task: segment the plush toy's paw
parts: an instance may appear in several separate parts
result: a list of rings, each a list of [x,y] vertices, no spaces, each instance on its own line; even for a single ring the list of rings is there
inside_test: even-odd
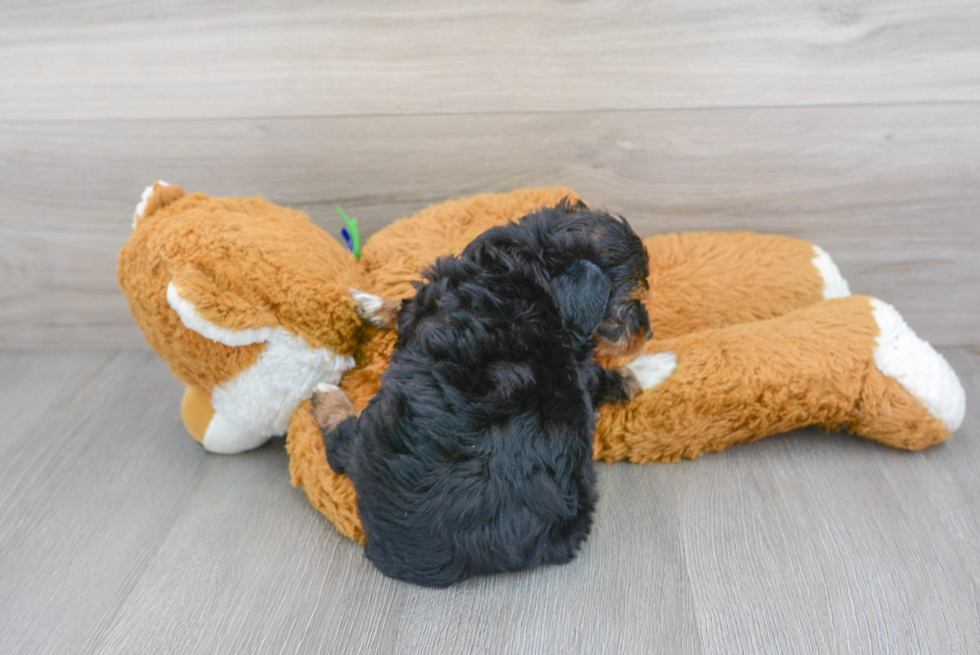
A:
[[[947,439],[961,426],[965,412],[965,393],[954,371],[942,355],[913,332],[894,307],[880,300],[863,296],[829,302],[828,308],[842,310],[841,319],[851,315],[843,325],[850,323],[856,326],[871,324],[869,360],[863,363],[860,379],[860,391],[845,422],[851,432],[895,447],[912,450],[923,449]],[[850,334],[867,333],[866,328],[856,328]],[[857,346],[857,340],[845,333],[839,339],[851,338]]]
[[[397,314],[401,306],[401,301],[383,298],[354,288],[350,288],[351,295],[356,304],[356,311],[361,318],[380,328],[387,329],[395,329],[397,325]]]
[[[323,432],[332,430],[342,421],[356,412],[353,402],[341,388],[331,384],[321,384],[316,387],[312,400],[312,415]]]
[[[181,404],[181,416],[188,431],[207,451],[219,454],[237,454],[263,445],[272,435],[266,430],[244,427],[212,407],[212,394],[194,386],[187,386]]]
[[[202,442],[203,447],[210,452],[218,454],[236,454],[257,448],[267,442],[272,436],[267,431],[251,429],[242,426],[217,411],[209,423]]]
[[[875,364],[880,372],[894,379],[952,433],[960,427],[965,415],[965,392],[956,374],[945,358],[928,343],[916,335],[893,306],[878,299],[871,299],[872,311],[880,331],[874,351]]]

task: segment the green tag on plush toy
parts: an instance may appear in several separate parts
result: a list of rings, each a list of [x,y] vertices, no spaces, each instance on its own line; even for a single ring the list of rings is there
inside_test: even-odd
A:
[[[361,254],[361,246],[360,237],[357,219],[348,217],[339,205],[335,207],[346,224],[346,227],[342,228],[341,233],[342,238],[349,249],[359,261]]]

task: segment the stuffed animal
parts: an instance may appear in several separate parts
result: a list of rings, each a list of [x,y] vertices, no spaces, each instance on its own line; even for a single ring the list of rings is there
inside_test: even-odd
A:
[[[120,258],[120,283],[148,340],[188,387],[184,403],[185,424],[209,449],[208,432],[243,434],[227,452],[258,444],[288,425],[287,447],[293,484],[302,486],[312,503],[348,537],[363,540],[352,484],[327,465],[322,436],[306,401],[318,383],[340,384],[360,411],[375,393],[394,347],[396,333],[380,328],[379,307],[412,295],[421,268],[441,254],[457,253],[485,229],[575,195],[570,189],[553,187],[483,195],[434,206],[385,227],[367,242],[358,261],[300,214],[257,199],[213,199],[157,184],[149,190],[137,211],[137,225]],[[747,233],[693,233],[655,236],[644,240],[650,256],[650,295],[646,302],[655,335],[636,359],[602,362],[631,368],[644,390],[628,403],[603,407],[598,424],[594,456],[605,461],[677,461],[812,424],[843,430],[899,448],[920,449],[948,438],[964,419],[965,394],[953,370],[941,355],[914,334],[891,305],[869,297],[853,295],[828,254],[805,240]],[[262,354],[273,349],[274,333],[305,364],[293,368],[286,353],[277,364],[298,373],[288,380],[263,367]],[[264,409],[249,409],[243,398]]]
[[[363,282],[355,257],[299,213],[258,199],[210,198],[202,194],[186,195],[181,188],[158,182],[146,190],[134,214],[133,233],[121,251],[118,270],[119,283],[129,299],[132,312],[150,344],[186,386],[181,410],[187,430],[211,452],[236,453],[262,445],[269,437],[286,433],[292,413],[319,383],[337,383],[353,365],[362,323],[349,289]]]

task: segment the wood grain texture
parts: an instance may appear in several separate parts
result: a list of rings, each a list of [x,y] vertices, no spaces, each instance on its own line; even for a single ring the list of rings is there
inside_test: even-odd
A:
[[[0,302],[0,342],[9,347],[61,345],[138,346],[144,342],[115,283],[115,256],[129,233],[132,210],[144,185],[158,178],[215,195],[262,195],[307,212],[335,237],[342,224],[333,207],[340,203],[368,233],[430,204],[469,194],[547,184],[570,185],[594,204],[625,214],[641,235],[688,230],[755,230],[809,238],[831,252],[855,291],[882,297],[896,306],[923,337],[941,344],[977,343],[980,318],[980,104],[942,106],[702,110],[426,117],[322,118],[251,121],[176,121],[105,123],[0,124]]]
[[[707,652],[858,652],[967,653],[980,649],[980,515],[977,511],[980,490],[975,473],[980,457],[980,410],[980,357],[964,349],[945,352],[967,389],[968,417],[960,433],[950,441],[923,452],[907,453],[855,438],[805,430],[699,460],[694,472],[671,467],[671,485],[677,492],[678,514],[686,518],[681,527],[695,597],[700,630]]]
[[[970,0],[859,0],[843,4],[811,0],[763,1],[727,0],[620,2],[509,1],[477,3],[358,0],[325,3],[210,0],[202,3],[102,2],[91,0],[58,0],[41,3],[17,0],[3,3],[0,20],[0,120],[33,120],[440,114],[490,112],[980,101],[980,5]]]
[[[417,653],[701,653],[822,652],[963,653],[980,649],[980,477],[980,356],[965,348],[943,350],[967,387],[968,414],[962,430],[949,442],[920,453],[901,452],[848,436],[801,431],[674,465],[599,464],[600,499],[595,528],[578,559],[566,566],[471,581],[447,590],[422,589],[385,579],[364,560],[360,547],[339,536],[290,484],[281,440],[242,456],[211,456],[183,433],[177,413],[180,390],[162,363],[147,352],[88,350],[0,351],[0,411],[10,419],[0,438],[0,653],[258,652]]]
[[[149,353],[78,352],[53,350],[42,353],[3,352],[0,356],[0,385],[5,426],[0,442],[0,572],[0,653],[76,653],[91,635],[109,625],[197,483],[206,460],[186,454],[196,452],[174,438],[181,426],[173,403],[178,397],[157,398],[159,389],[174,386],[166,369]]]

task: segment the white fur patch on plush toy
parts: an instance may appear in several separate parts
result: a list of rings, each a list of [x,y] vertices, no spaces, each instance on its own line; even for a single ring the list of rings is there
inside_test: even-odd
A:
[[[641,387],[645,390],[655,387],[667,379],[676,369],[679,360],[672,350],[658,353],[642,355],[625,366],[636,376]]]
[[[233,347],[265,342],[266,347],[252,366],[212,390],[212,405],[216,414],[205,435],[203,444],[207,450],[229,454],[255,448],[272,436],[286,434],[292,413],[302,401],[310,397],[317,385],[323,383],[338,384],[344,372],[355,366],[353,357],[336,354],[328,348],[312,348],[303,338],[280,327],[266,327],[232,330],[217,325],[200,316],[191,302],[180,295],[179,289],[171,282],[167,290],[168,302],[186,327],[206,338]]]
[[[216,411],[252,428],[266,432],[269,436],[286,434],[292,413],[302,401],[310,397],[317,385],[324,382],[332,384],[339,383],[343,373],[354,366],[353,357],[337,355],[327,348],[310,348],[304,340],[279,328],[272,335],[256,363],[227,382],[216,387],[212,393],[212,404]]]
[[[270,436],[261,430],[250,430],[233,421],[220,412],[215,412],[207,428],[202,444],[207,451],[219,454],[236,454],[259,447],[269,440]]]
[[[813,248],[815,254],[812,261],[824,281],[823,296],[825,300],[850,296],[851,294],[848,283],[843,277],[834,261],[827,252],[818,246],[814,245]]]
[[[882,373],[895,379],[927,409],[933,416],[939,420],[952,432],[959,428],[965,416],[965,392],[953,369],[941,354],[914,333],[894,307],[878,299],[872,299],[873,315],[880,329],[880,333],[874,353],[875,364]]]

